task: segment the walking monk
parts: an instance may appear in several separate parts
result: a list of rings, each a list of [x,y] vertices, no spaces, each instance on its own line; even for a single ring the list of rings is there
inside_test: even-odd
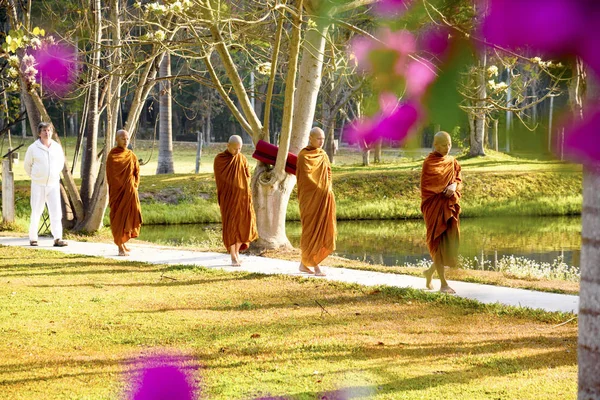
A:
[[[128,256],[130,251],[126,244],[128,240],[139,236],[140,229],[142,222],[141,207],[138,195],[138,190],[140,179],[140,168],[138,160],[134,153],[127,148],[130,139],[127,130],[119,130],[116,134],[116,140],[117,146],[110,151],[107,158],[106,172],[109,189],[110,223],[114,241],[119,250],[119,256]]]
[[[462,186],[461,168],[457,160],[448,154],[451,148],[451,139],[448,133],[441,131],[434,136],[433,150],[424,161],[421,179],[421,208],[427,228],[427,244],[434,264],[424,272],[426,279],[426,288],[433,290],[432,280],[433,274],[437,270],[441,283],[440,293],[456,293],[449,286],[445,278],[445,266],[455,267],[457,263],[459,236],[460,191]]]
[[[332,189],[332,175],[328,156],[322,148],[325,139],[323,130],[315,126],[310,132],[309,145],[300,151],[297,162],[297,186],[302,232],[300,244],[302,255],[299,271],[307,273],[313,273],[308,267],[314,267],[315,276],[325,276],[318,264],[335,250],[335,241],[337,232],[336,225],[336,207],[334,195]]]
[[[232,266],[241,266],[239,252],[248,248],[250,243],[258,237],[250,187],[250,172],[247,158],[241,153],[242,145],[242,138],[236,134],[229,138],[227,149],[215,157],[214,164],[214,174],[217,187],[217,194],[222,218],[223,240],[225,246],[231,256]]]

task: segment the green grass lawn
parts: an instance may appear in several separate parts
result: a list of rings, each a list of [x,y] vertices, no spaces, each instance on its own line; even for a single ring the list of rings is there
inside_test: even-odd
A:
[[[370,288],[303,278],[227,272],[188,266],[151,265],[22,248],[0,247],[0,297],[3,301],[0,310],[0,399],[115,399],[127,390],[126,376],[140,356],[165,352],[187,356],[187,363],[198,368],[194,374],[206,399],[250,399],[269,395],[297,399],[333,398],[345,390],[354,398],[387,399],[556,399],[575,398],[577,387],[577,322],[556,326],[572,316],[487,305],[435,293],[385,288]]]

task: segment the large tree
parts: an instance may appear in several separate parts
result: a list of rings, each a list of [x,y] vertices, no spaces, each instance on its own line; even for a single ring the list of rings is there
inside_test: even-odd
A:
[[[80,58],[82,72],[74,86],[74,93],[86,98],[85,106],[88,124],[86,130],[86,155],[83,159],[81,188],[77,188],[67,161],[63,170],[63,183],[67,202],[72,210],[74,230],[93,232],[100,228],[107,205],[107,186],[105,176],[105,163],[107,154],[112,146],[120,115],[122,97],[126,84],[132,93],[124,128],[134,134],[145,100],[156,82],[155,78],[163,55],[161,40],[153,40],[139,34],[146,30],[146,23],[139,18],[140,14],[136,9],[123,9],[124,0],[112,0],[108,3],[92,0],[88,2],[70,2],[71,6],[79,10],[84,16],[90,8],[94,17],[90,28],[83,24],[68,31],[71,36],[65,36],[60,41],[78,46],[77,37],[87,37],[88,39]],[[40,120],[50,121],[40,86],[34,75],[25,76],[24,68],[19,68],[24,101],[33,131]],[[22,63],[32,44],[30,39],[39,37],[39,28],[29,29],[22,19],[30,20],[31,8],[19,10],[13,0],[8,0],[11,24],[16,35],[27,38],[7,54],[17,56]],[[160,23],[169,29],[166,38],[172,38],[178,29],[173,16],[167,16]],[[101,154],[97,155],[100,120],[104,120],[106,128]],[[60,141],[56,128],[54,139]]]
[[[323,57],[328,31],[336,16],[346,13],[373,2],[373,0],[360,0],[332,7],[326,2],[297,0],[290,4],[282,3],[270,8],[261,3],[249,1],[238,5],[227,2],[195,1],[186,2],[180,23],[186,27],[185,32],[195,40],[191,47],[187,38],[180,36],[177,43],[168,44],[178,56],[190,58],[202,58],[216,88],[234,117],[255,143],[261,140],[269,141],[270,135],[269,127],[275,81],[281,75],[285,76],[283,110],[279,140],[279,153],[274,167],[259,163],[252,178],[252,188],[259,235],[258,246],[270,248],[289,245],[285,230],[285,216],[290,195],[295,184],[295,176],[286,173],[284,169],[288,151],[298,153],[307,143],[308,134],[313,123],[321,81]],[[271,74],[266,88],[264,110],[262,118],[252,105],[251,97],[254,93],[251,88],[247,71],[261,68]],[[239,53],[246,53],[250,62],[244,65],[236,64],[235,60]],[[155,9],[159,5],[146,5],[148,11]]]

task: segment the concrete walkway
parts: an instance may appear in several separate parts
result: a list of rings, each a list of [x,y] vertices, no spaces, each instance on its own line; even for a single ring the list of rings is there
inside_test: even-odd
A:
[[[52,239],[40,238],[39,247],[30,247],[28,238],[0,237],[0,245],[11,246],[23,246],[27,248],[60,251],[67,254],[77,254],[131,261],[137,261],[155,264],[172,264],[195,265],[232,271],[243,271],[266,274],[281,274],[312,277],[308,274],[303,274],[298,271],[298,262],[287,261],[263,257],[242,255],[242,267],[231,267],[229,254],[192,251],[149,245],[129,245],[131,252],[129,257],[117,257],[117,247],[113,244],[69,241],[69,246],[61,248],[53,247]],[[567,295],[455,281],[449,281],[451,287],[456,291],[458,296],[479,301],[483,303],[500,303],[506,305],[546,310],[577,313],[578,309],[579,297],[575,295]],[[361,284],[366,286],[383,285],[424,289],[424,278],[404,275],[339,268],[325,268],[326,277],[314,277],[312,278]],[[439,280],[434,279],[434,285],[439,288]]]

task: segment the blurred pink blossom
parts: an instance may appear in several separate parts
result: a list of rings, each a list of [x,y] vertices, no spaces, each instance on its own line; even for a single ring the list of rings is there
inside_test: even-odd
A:
[[[588,109],[586,113],[587,117],[583,120],[575,123],[571,125],[564,139],[565,151],[568,157],[572,159],[586,164],[600,161],[600,147],[598,144],[600,121],[600,106],[596,105],[594,110]]]
[[[438,58],[443,60],[447,57],[450,46],[450,32],[448,28],[442,27],[435,27],[426,30],[421,36],[418,41],[419,48],[428,53]]]
[[[197,389],[193,378],[190,373],[183,366],[186,360],[181,357],[173,356],[156,356],[141,360],[141,368],[138,372],[137,376],[133,376],[133,391],[129,399],[134,400],[193,400],[198,398],[196,393]]]
[[[385,18],[392,18],[397,17],[407,10],[410,6],[413,0],[379,0],[375,5],[375,11],[378,16]]]
[[[364,118],[353,122],[348,129],[348,135],[352,141],[357,141],[364,147],[369,147],[375,142],[380,139],[388,139],[394,141],[403,141],[408,135],[419,119],[421,113],[420,108],[416,103],[412,102],[398,103],[396,107],[392,108],[389,103],[386,103],[384,108],[372,118]],[[390,100],[385,98],[384,103]]]
[[[38,78],[44,89],[52,93],[60,96],[66,94],[70,89],[76,78],[78,70],[78,62],[77,62],[74,49],[63,45],[54,44],[44,46],[34,52],[39,74]]]
[[[489,12],[485,18],[481,28],[482,35],[488,41],[503,47],[511,48],[526,47],[539,51],[550,57],[570,55],[580,57],[593,69],[600,75],[600,54],[598,50],[600,43],[600,2],[592,0],[491,0]]]
[[[370,69],[370,63],[368,59],[370,52],[375,48],[376,44],[372,39],[361,36],[358,36],[353,38],[350,44],[350,57],[355,59],[356,64],[360,70],[365,71]]]
[[[587,0],[491,0],[489,12],[482,23],[481,31],[486,40],[497,45],[509,48],[526,47],[552,57],[568,56],[579,57],[599,76],[600,76],[600,13],[600,1]],[[600,134],[598,128],[600,121],[600,104],[590,105],[592,110],[585,110],[585,120],[575,122],[567,131],[565,138],[566,153],[577,161],[592,162],[600,162],[600,152],[596,144]]]
[[[420,97],[423,95],[429,86],[436,78],[435,66],[427,60],[411,60],[406,67],[406,76],[408,77],[406,80],[406,91],[409,96]]]

